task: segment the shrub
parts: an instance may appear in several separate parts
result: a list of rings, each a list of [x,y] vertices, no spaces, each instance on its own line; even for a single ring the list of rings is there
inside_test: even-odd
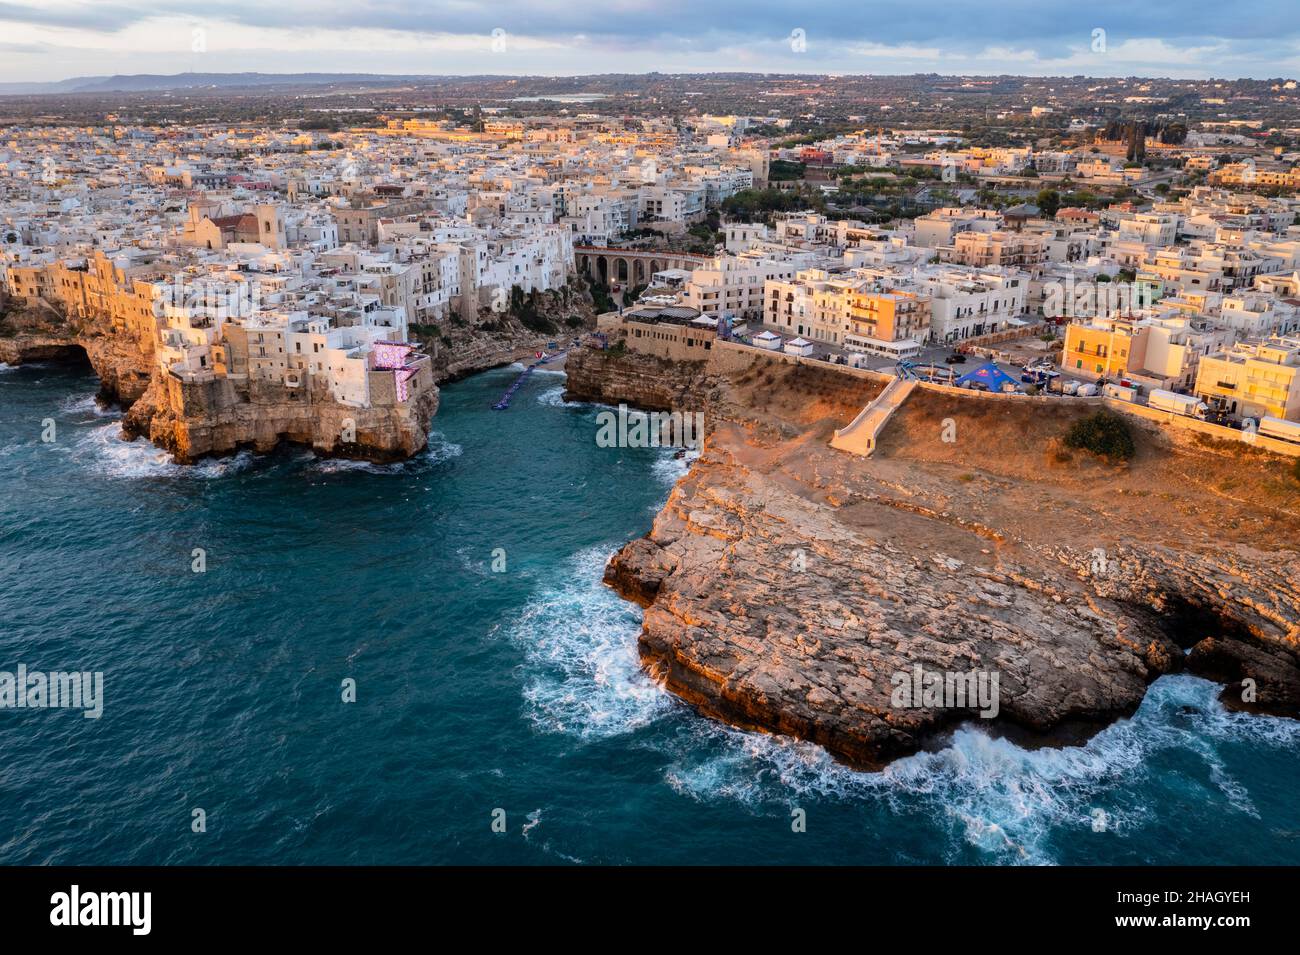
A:
[[[1064,443],[1067,447],[1089,451],[1112,461],[1128,461],[1135,453],[1135,445],[1128,425],[1118,414],[1103,410],[1076,421],[1070,428],[1064,438]]]

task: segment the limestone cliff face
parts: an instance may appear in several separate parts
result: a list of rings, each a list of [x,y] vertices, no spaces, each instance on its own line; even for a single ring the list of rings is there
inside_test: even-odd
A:
[[[539,350],[553,351],[552,344],[565,349],[574,336],[594,326],[596,317],[593,301],[585,282],[573,277],[565,287],[536,294],[530,305],[526,297],[520,307],[532,315],[531,326],[511,311],[498,312],[489,307],[480,308],[473,323],[457,319],[434,326],[413,326],[412,337],[422,342],[433,363],[435,377],[439,384],[457,381],[476,373],[521,361],[531,361]]]
[[[680,696],[727,721],[811,739],[852,764],[871,767],[918,750],[937,730],[971,715],[970,710],[893,706],[893,675],[921,665],[926,671],[999,673],[1000,718],[1044,733],[1073,721],[1094,723],[1135,710],[1151,679],[1182,664],[1179,649],[1166,635],[1147,633],[1118,604],[1090,601],[1085,587],[1065,576],[1043,581],[1037,569],[1011,560],[925,549],[844,526],[835,510],[803,499],[737,463],[722,441],[715,441],[675,490],[648,538],[634,542],[613,558],[609,577],[628,595],[649,602],[639,646],[646,665]]]
[[[84,355],[100,379],[100,397],[127,410],[122,426],[125,437],[143,436],[173,454],[178,463],[191,463],[203,457],[225,455],[247,448],[266,453],[282,443],[303,444],[322,454],[379,461],[403,460],[426,447],[429,428],[438,406],[438,393],[428,361],[410,382],[411,399],[398,403],[388,373],[373,373],[372,388],[378,399],[370,408],[354,408],[335,401],[324,389],[288,388],[273,382],[237,382],[226,378],[187,384],[157,369],[151,326],[116,327],[87,320],[72,321],[48,308],[41,312],[7,317],[0,343],[0,360],[10,364],[38,361],[78,360]]]
[[[698,410],[712,387],[704,363],[673,362],[644,355],[607,349],[580,348],[570,353],[566,361],[566,400],[628,405],[651,411]]]
[[[151,377],[153,356],[151,348],[145,348],[134,336],[123,333],[86,333],[70,330],[25,332],[12,336],[0,337],[0,361],[13,365],[46,361],[76,361],[85,357],[101,380],[100,397],[106,401],[128,407],[140,398],[147,389]]]
[[[875,767],[924,747],[956,722],[968,720],[1046,740],[1075,740],[1136,709],[1152,679],[1185,668],[1226,684],[1222,698],[1229,706],[1300,715],[1300,486],[1282,487],[1285,464],[1255,461],[1259,492],[1206,500],[1221,481],[1242,482],[1242,463],[1166,444],[1158,434],[1138,434],[1140,455],[1126,470],[1052,455],[1051,437],[1081,410],[1002,402],[996,407],[918,394],[887,428],[876,457],[858,458],[828,449],[825,439],[854,409],[809,413],[789,378],[744,389],[733,378],[707,416],[712,423],[701,457],[676,487],[647,537],[627,544],[609,563],[605,581],[646,608],[639,646],[645,667],[681,698],[730,723],[811,739],[853,766]],[[999,712],[985,723],[977,705],[897,698],[900,674],[997,674]],[[628,396],[640,378],[607,359],[615,384],[582,389]],[[671,386],[642,383],[639,394],[668,396]],[[957,442],[944,441],[941,423],[956,421]],[[774,388],[788,400],[767,407]]]
[[[411,383],[412,397],[408,402],[356,408],[337,402],[321,388],[289,388],[274,382],[237,382],[227,378],[198,383],[184,383],[170,376],[157,375],[140,401],[131,407],[123,424],[128,435],[142,435],[173,454],[179,463],[191,463],[203,457],[226,455],[245,448],[267,453],[282,443],[305,445],[322,454],[386,462],[410,457],[425,448],[430,425],[438,404],[438,392],[427,364]]]

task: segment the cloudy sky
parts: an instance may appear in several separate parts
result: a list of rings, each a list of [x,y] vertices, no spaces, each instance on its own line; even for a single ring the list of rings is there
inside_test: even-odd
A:
[[[546,74],[719,71],[991,74],[1288,78],[1300,75],[1300,23],[1296,0],[1097,0],[1085,3],[1056,0],[786,0],[322,0],[0,0],[0,81],[55,80],[76,76],[127,73],[320,71],[449,74]]]

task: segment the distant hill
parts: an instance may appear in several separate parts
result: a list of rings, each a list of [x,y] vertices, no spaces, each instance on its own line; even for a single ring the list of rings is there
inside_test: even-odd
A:
[[[42,83],[36,82],[0,83],[0,95],[30,95],[117,92],[141,92],[198,89],[283,86],[303,86],[349,84],[383,84],[409,82],[427,82],[448,77],[368,74],[302,73],[274,74],[248,72],[244,73],[185,73],[173,75],[148,74],[80,77],[54,82]]]

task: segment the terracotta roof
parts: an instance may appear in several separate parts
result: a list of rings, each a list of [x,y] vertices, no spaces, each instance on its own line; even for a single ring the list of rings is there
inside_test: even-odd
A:
[[[221,230],[257,230],[257,221],[256,216],[250,213],[215,218],[210,220]]]

